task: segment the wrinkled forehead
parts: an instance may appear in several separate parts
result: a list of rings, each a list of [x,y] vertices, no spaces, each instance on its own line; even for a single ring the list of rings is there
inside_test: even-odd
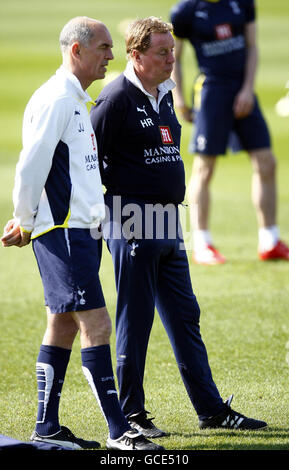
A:
[[[155,32],[151,33],[150,44],[150,45],[149,49],[156,48],[170,48],[174,47],[174,39],[171,33],[169,31],[164,33],[159,33]]]

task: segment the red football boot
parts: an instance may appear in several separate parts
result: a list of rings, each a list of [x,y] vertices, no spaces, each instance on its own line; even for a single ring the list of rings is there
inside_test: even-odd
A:
[[[272,250],[264,251],[259,251],[258,255],[259,255],[260,260],[264,261],[268,260],[281,259],[289,261],[289,248],[285,243],[280,240],[279,240]]]

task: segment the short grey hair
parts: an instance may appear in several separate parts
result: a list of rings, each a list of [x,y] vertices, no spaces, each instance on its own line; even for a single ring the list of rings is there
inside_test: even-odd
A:
[[[64,52],[69,46],[75,42],[79,42],[85,46],[89,46],[90,42],[94,35],[94,30],[92,25],[97,20],[93,20],[87,17],[83,16],[84,17],[77,17],[70,20],[63,28],[60,34],[59,41],[62,52]]]

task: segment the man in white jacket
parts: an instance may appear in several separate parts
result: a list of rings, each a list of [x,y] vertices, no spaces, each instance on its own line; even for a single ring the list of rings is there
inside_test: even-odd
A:
[[[75,437],[67,427],[60,426],[58,413],[61,390],[75,337],[80,331],[82,368],[107,422],[109,434],[106,444],[107,448],[131,450],[163,449],[144,438],[141,434],[131,429],[119,406],[111,361],[110,346],[111,322],[106,308],[98,273],[101,256],[101,240],[91,237],[91,227],[98,227],[105,214],[104,202],[98,163],[98,152],[94,133],[86,106],[91,99],[86,90],[93,81],[104,78],[107,64],[113,57],[111,36],[105,25],[99,21],[84,17],[77,17],[67,22],[60,35],[60,44],[63,57],[63,64],[52,77],[35,92],[25,110],[23,126],[23,147],[16,170],[15,184],[13,192],[14,218],[5,225],[2,246],[26,246],[31,240],[43,283],[47,316],[47,326],[37,360],[36,369],[38,388],[38,410],[35,430],[30,439],[73,448],[94,448],[99,446],[98,442],[85,440]]]

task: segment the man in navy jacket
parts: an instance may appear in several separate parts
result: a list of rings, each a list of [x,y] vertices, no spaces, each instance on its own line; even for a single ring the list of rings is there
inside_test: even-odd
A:
[[[255,429],[266,426],[264,422],[247,418],[232,410],[228,401],[224,403],[213,380],[199,326],[200,309],[192,289],[188,263],[179,222],[179,205],[183,200],[185,192],[184,166],[180,154],[180,127],[173,108],[172,91],[174,83],[170,78],[174,62],[174,41],[171,31],[173,27],[157,18],[152,17],[134,21],[127,32],[126,43],[129,59],[125,72],[104,88],[90,113],[99,148],[99,154],[103,182],[107,189],[105,200],[108,212],[103,232],[113,259],[118,294],[116,318],[117,356],[117,373],[119,384],[121,406],[131,425],[148,437],[159,437],[167,434],[155,426],[147,416],[143,386],[146,352],[156,306],[171,343],[183,381],[191,401],[198,415],[200,427],[223,427],[247,429]]]

